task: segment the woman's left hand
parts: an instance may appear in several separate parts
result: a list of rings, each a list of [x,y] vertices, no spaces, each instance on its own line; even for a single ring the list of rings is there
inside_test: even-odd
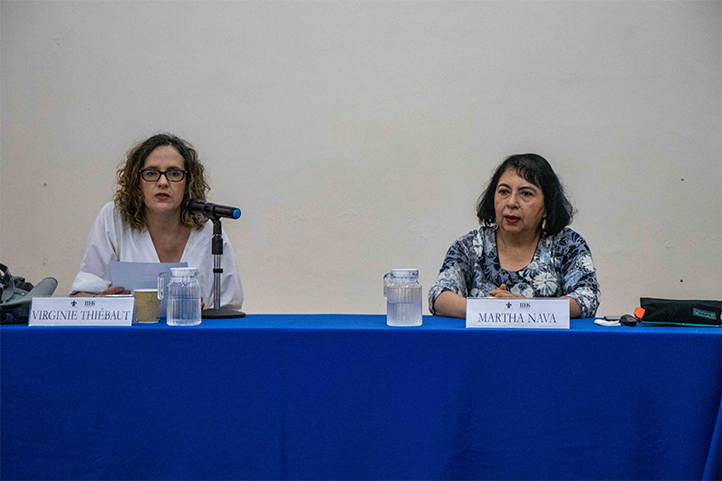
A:
[[[523,298],[523,296],[518,294],[513,293],[507,289],[507,285],[503,284],[497,289],[495,289],[489,292],[488,297],[499,298]]]

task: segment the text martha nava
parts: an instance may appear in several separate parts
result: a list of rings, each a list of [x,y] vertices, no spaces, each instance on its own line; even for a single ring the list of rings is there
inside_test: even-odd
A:
[[[467,298],[466,328],[518,328],[569,329],[569,299],[549,299],[543,298],[523,299]]]
[[[488,323],[543,323],[556,324],[557,322],[556,316],[552,313],[525,313],[495,312],[484,312],[482,313],[478,313],[478,321]]]

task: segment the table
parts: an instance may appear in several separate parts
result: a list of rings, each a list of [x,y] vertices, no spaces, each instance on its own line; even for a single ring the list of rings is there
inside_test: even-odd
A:
[[[722,330],[715,328],[597,326],[590,319],[572,320],[570,330],[465,329],[463,320],[427,316],[420,328],[392,328],[385,325],[385,315],[248,315],[245,319],[207,320],[195,327],[169,327],[165,323],[127,327],[49,327],[3,326],[0,330],[0,476],[4,479],[714,479],[720,476]]]

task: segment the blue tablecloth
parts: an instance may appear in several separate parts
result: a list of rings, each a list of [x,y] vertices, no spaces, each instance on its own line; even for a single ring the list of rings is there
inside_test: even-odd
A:
[[[116,328],[2,326],[0,330],[0,476],[4,479],[710,479],[720,477],[720,434],[722,332],[719,328],[599,327],[590,320],[572,320],[571,330],[537,330],[465,329],[463,320],[426,317],[419,328],[392,328],[385,325],[385,316],[323,315],[250,315],[244,319],[204,320],[200,326],[181,328],[161,324]]]

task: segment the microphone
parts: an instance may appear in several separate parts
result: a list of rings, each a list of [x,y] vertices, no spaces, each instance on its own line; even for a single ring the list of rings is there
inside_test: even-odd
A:
[[[191,214],[200,214],[210,218],[227,218],[238,219],[241,215],[240,209],[233,207],[220,205],[191,198],[185,198],[181,204],[181,209]]]

